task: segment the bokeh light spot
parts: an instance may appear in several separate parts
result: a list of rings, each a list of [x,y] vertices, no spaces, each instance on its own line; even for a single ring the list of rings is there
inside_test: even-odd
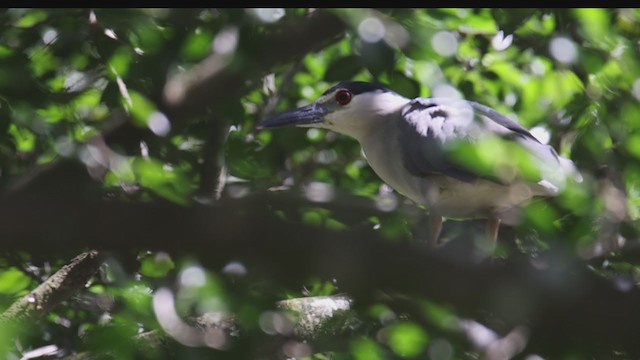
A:
[[[563,63],[568,64],[574,63],[577,59],[578,55],[578,50],[575,43],[571,39],[561,36],[559,36],[552,39],[549,45],[549,50],[552,56],[558,61]]]
[[[450,98],[461,99],[463,98],[461,93],[454,87],[448,84],[443,84],[438,85],[434,87],[433,92],[433,97],[442,98]]]
[[[640,100],[640,78],[639,78],[635,80],[632,86],[632,94],[639,102]]]
[[[238,44],[239,36],[237,27],[230,27],[219,32],[216,36],[213,42],[213,50],[217,53],[223,55],[232,54],[236,49]]]
[[[453,55],[457,52],[458,46],[458,41],[454,33],[447,31],[440,31],[433,35],[431,39],[431,44],[433,48],[439,55],[447,57]]]
[[[48,45],[52,44],[57,40],[58,36],[58,31],[53,28],[48,28],[43,32],[42,36],[42,40],[44,44]]]
[[[358,33],[361,39],[365,41],[370,43],[374,43],[380,41],[385,35],[386,31],[385,26],[382,21],[375,17],[368,17],[361,22],[358,27]]]
[[[159,112],[154,112],[149,115],[149,117],[147,121],[147,125],[152,132],[157,135],[164,137],[169,133],[171,129],[171,125],[167,117],[163,113]]]
[[[305,194],[308,199],[315,202],[326,202],[331,201],[334,197],[334,190],[332,186],[328,184],[319,182],[311,182],[305,189]]]
[[[535,137],[542,143],[544,144],[548,144],[550,140],[551,135],[547,128],[541,125],[539,125],[530,129],[530,133]]]
[[[232,262],[227,263],[223,268],[222,272],[228,275],[235,276],[239,277],[247,274],[247,270],[244,264],[240,262],[236,261],[232,261]]]
[[[284,8],[256,8],[251,10],[250,8],[249,13],[259,20],[266,23],[274,23],[281,19],[286,13]]]
[[[197,266],[189,266],[181,271],[179,278],[182,286],[189,287],[201,287],[205,285],[206,281],[206,276],[204,271],[201,267]]]

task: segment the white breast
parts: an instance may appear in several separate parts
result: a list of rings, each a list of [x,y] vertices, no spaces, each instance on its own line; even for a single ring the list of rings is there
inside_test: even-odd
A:
[[[390,186],[415,202],[443,216],[453,218],[485,218],[497,212],[501,212],[526,201],[534,195],[546,195],[546,190],[539,185],[519,182],[507,186],[481,179],[471,182],[460,181],[446,176],[436,175],[425,177],[418,177],[413,175],[406,170],[402,161],[397,127],[393,126],[379,126],[377,131],[359,140],[370,165],[379,177]]]

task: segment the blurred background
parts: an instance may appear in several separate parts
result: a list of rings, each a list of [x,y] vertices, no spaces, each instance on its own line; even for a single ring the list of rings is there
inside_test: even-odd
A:
[[[255,359],[506,359],[635,358],[640,348],[632,337],[640,327],[637,307],[640,251],[640,9],[36,9],[0,10],[0,301],[0,357],[8,359],[250,358]],[[336,83],[345,79],[378,82],[407,97],[458,97],[487,105],[527,126],[536,137],[576,163],[585,180],[552,199],[531,202],[501,230],[497,252],[490,256],[475,239],[484,235],[481,221],[447,221],[443,235],[446,245],[436,251],[425,248],[425,211],[383,184],[367,164],[356,140],[321,129],[256,130],[256,123],[272,114],[310,103]],[[512,155],[496,148],[469,155],[482,164]]]

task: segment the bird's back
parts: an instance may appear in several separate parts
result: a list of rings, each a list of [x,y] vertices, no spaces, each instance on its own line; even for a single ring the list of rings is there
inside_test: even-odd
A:
[[[399,111],[395,120],[379,125],[376,134],[367,139],[360,139],[367,158],[373,169],[388,184],[418,203],[423,204],[446,217],[487,217],[496,212],[504,211],[525,201],[535,195],[549,196],[557,194],[564,186],[568,177],[579,178],[579,174],[570,160],[560,157],[551,146],[540,143],[525,127],[486,106],[468,101],[455,99],[419,98],[411,101]],[[517,154],[497,152],[487,158],[487,145],[493,141],[495,146],[506,145],[508,150],[516,150],[523,159],[505,159],[500,156],[513,157]],[[468,160],[475,161],[483,156],[488,169],[484,171]],[[530,174],[523,174],[522,161],[527,161]]]

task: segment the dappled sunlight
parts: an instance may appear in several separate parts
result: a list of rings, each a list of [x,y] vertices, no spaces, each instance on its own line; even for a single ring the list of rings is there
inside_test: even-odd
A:
[[[180,270],[177,280],[177,287],[175,291],[165,287],[158,288],[153,294],[152,305],[155,316],[162,329],[170,336],[182,344],[193,347],[207,346],[216,349],[225,349],[229,347],[233,337],[238,336],[238,328],[228,311],[228,304],[226,298],[226,291],[221,280],[200,266],[187,261]]]
[[[242,262],[236,261],[232,261],[228,263],[222,268],[222,273],[229,276],[236,277],[242,277],[246,275],[247,275],[248,271],[246,267]]]
[[[10,8],[0,11],[0,130],[1,236],[4,254],[0,255],[0,359],[158,358],[409,359],[481,359],[632,358],[639,352],[640,252],[640,17],[639,9],[367,8],[248,8],[74,9]],[[266,129],[263,121],[290,109],[314,103],[315,112],[302,120],[323,128]],[[429,120],[412,122],[419,136],[396,125],[410,122],[394,111],[404,105],[407,112],[428,111]],[[382,134],[377,139],[353,138],[333,130],[355,119],[347,134]]]
[[[76,146],[72,138],[66,136],[62,136],[57,138],[54,146],[57,153],[65,157],[69,157],[73,155],[76,149]]]
[[[60,353],[61,349],[55,345],[47,345],[42,347],[28,351],[22,354],[21,360],[28,360],[40,358],[45,357],[54,356]]]
[[[199,266],[190,266],[181,270],[179,277],[180,284],[184,287],[203,287],[206,283],[206,276],[203,268]]]
[[[627,216],[627,198],[623,191],[605,179],[601,184],[601,195],[604,201],[605,209],[605,215],[609,222],[618,223],[624,220]]]
[[[376,206],[379,210],[387,212],[395,210],[398,206],[399,202],[398,197],[394,193],[390,192],[380,193],[376,198]]]
[[[632,89],[632,94],[639,102],[640,100],[640,77],[633,82]]]
[[[50,45],[54,43],[57,40],[58,36],[58,32],[56,29],[52,28],[46,28],[42,33],[42,40],[45,45]]]
[[[159,324],[166,333],[181,344],[192,347],[199,346],[206,346],[217,349],[224,349],[228,344],[228,335],[222,330],[215,328],[207,329],[203,331],[190,325],[183,321],[176,311],[174,297],[172,291],[166,288],[161,288],[155,291],[153,298],[153,309]]]
[[[289,358],[293,358],[295,359],[307,357],[313,354],[311,346],[307,343],[295,341],[288,341],[283,345],[282,350],[285,355]]]
[[[320,182],[310,182],[304,189],[304,193],[306,197],[310,200],[314,202],[328,202],[332,200],[335,196],[335,192],[332,185]]]
[[[279,21],[286,13],[285,8],[256,8],[252,9],[247,9],[246,11],[255,18],[262,22],[269,23],[273,23]]]
[[[578,49],[574,41],[567,37],[559,36],[552,39],[549,44],[549,50],[552,56],[558,61],[562,63],[569,64],[574,63],[578,58]]]
[[[433,92],[433,97],[438,98],[447,98],[462,99],[463,97],[459,90],[449,84],[443,83],[434,87]]]
[[[386,28],[382,21],[375,17],[368,17],[361,21],[358,27],[358,33],[360,37],[363,40],[370,43],[374,43],[379,41],[383,39],[386,33]]]
[[[531,134],[539,141],[543,144],[548,144],[550,140],[551,136],[551,135],[549,131],[546,127],[542,125],[538,125],[530,129]]]
[[[442,56],[448,57],[454,55],[457,51],[459,46],[457,37],[454,33],[447,31],[440,31],[433,35],[431,39],[431,44],[435,52]]]
[[[295,324],[295,319],[289,313],[280,311],[266,311],[261,313],[259,317],[259,325],[261,330],[265,333],[271,335],[281,334],[282,335],[291,335],[293,332]]]
[[[163,113],[159,112],[154,112],[149,115],[147,121],[147,125],[152,132],[157,135],[163,137],[169,134],[171,129],[171,125],[168,118]]]
[[[237,48],[239,39],[239,35],[238,28],[234,26],[225,29],[219,32],[216,36],[213,42],[213,50],[217,53],[223,55],[232,55]]]

